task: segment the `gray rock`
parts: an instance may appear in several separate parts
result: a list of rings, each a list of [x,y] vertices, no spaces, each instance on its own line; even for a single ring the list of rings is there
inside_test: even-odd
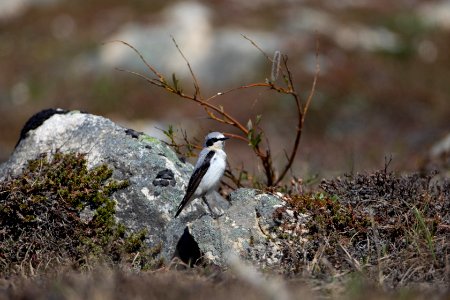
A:
[[[207,198],[217,218],[213,220],[207,208],[200,199],[194,200],[177,219],[173,218],[176,207],[183,197],[187,183],[193,169],[192,165],[182,162],[167,145],[156,139],[136,131],[119,126],[105,118],[75,111],[71,112],[56,110],[52,113],[34,115],[46,117],[31,122],[38,125],[24,128],[17,146],[9,160],[0,166],[0,180],[20,174],[27,161],[36,157],[41,153],[70,152],[85,153],[89,168],[104,163],[113,169],[113,178],[119,180],[128,180],[131,184],[126,188],[116,192],[111,196],[117,203],[116,218],[131,230],[136,231],[146,228],[148,232],[147,243],[151,246],[162,245],[162,255],[167,263],[176,255],[186,261],[194,262],[202,256],[219,265],[225,265],[227,253],[233,252],[243,257],[255,257],[248,255],[258,249],[263,249],[267,239],[265,231],[273,225],[272,214],[275,206],[283,204],[281,200],[274,196],[265,194],[259,191],[247,189],[236,190],[230,196],[230,201],[226,201],[217,193]],[[89,212],[83,212],[83,218],[89,219]]]
[[[224,265],[230,252],[238,255],[244,258],[249,258],[251,253],[255,251],[261,246],[265,249],[266,242],[269,238],[268,233],[271,227],[275,226],[272,220],[272,214],[275,208],[282,205],[282,201],[278,197],[255,190],[251,189],[239,189],[230,194],[231,207],[220,217],[214,220],[211,216],[206,215],[188,224],[189,230],[194,239],[198,244],[201,251],[205,257],[219,265]]]

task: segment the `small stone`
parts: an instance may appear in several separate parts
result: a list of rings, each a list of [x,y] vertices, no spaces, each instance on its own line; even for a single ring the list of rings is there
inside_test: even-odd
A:
[[[139,136],[143,134],[143,132],[141,132],[131,129],[126,129],[125,131],[126,135],[132,136],[131,137],[136,139],[140,137]]]

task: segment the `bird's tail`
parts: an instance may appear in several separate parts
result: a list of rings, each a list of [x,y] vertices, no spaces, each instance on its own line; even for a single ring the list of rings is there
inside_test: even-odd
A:
[[[186,195],[178,206],[176,213],[174,217],[175,218],[180,214],[183,209],[187,204],[189,200],[189,197],[185,197],[188,195]]]

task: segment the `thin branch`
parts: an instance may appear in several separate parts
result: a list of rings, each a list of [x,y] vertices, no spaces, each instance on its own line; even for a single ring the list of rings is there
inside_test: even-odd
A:
[[[305,105],[303,115],[303,119],[304,119],[310,105],[312,98],[315,93],[315,90],[318,78],[320,72],[319,53],[319,41],[317,37],[316,41],[316,45],[315,62],[316,63],[315,68],[315,73],[312,86],[308,97]]]
[[[233,174],[227,169],[224,174],[225,178],[227,178],[231,180],[235,185],[237,188],[241,187],[243,186],[239,186],[237,179],[233,176],[235,175]],[[223,185],[230,189],[234,189],[232,185],[227,183],[225,180],[221,180],[221,185]]]
[[[241,34],[242,37],[247,40],[257,49],[265,56],[268,61],[272,63],[273,62],[272,60],[266,52],[265,54],[265,51],[260,48],[254,41],[245,35],[243,34]]]
[[[239,174],[237,177],[232,171],[232,169],[228,161],[227,162],[227,167],[225,171],[224,176],[229,179],[235,184],[237,188],[242,187],[241,180],[242,182],[242,176],[243,172],[241,168],[241,170],[239,170]],[[225,184],[230,188],[232,188],[229,184]],[[225,183],[224,179],[220,182]]]
[[[287,61],[287,56],[283,56],[283,62],[288,74],[288,78],[289,82],[288,84],[290,87],[291,92],[290,93],[294,98],[297,108],[298,122],[296,131],[296,135],[293,147],[287,163],[283,170],[276,180],[274,185],[276,185],[281,182],[281,181],[285,176],[289,170],[291,168],[298,150],[299,145],[302,133],[304,118],[304,112],[303,112],[300,99],[298,95],[295,91],[293,83],[293,77],[288,66]]]
[[[241,34],[241,36],[250,42],[256,49],[260,51],[269,62],[273,64],[274,62],[274,60],[260,47],[251,39],[243,34]],[[282,68],[278,69],[281,71],[282,76],[285,76],[284,72]]]
[[[131,71],[124,69],[116,68],[117,70],[132,74],[139,77],[156,86],[161,87],[174,94],[176,94],[183,98],[188,99],[194,101],[203,106],[205,110],[211,118],[221,122],[226,123],[233,126],[237,128],[246,134],[248,134],[247,128],[229,114],[224,111],[220,108],[213,105],[195,97],[196,96],[190,96],[181,92],[181,91],[176,90],[166,83],[165,80],[161,80],[149,78],[137,72]],[[221,119],[217,118],[215,115],[208,111],[208,109],[215,111],[225,117],[228,121]]]
[[[151,66],[143,56],[140,51],[130,44],[124,41],[120,40],[111,40],[113,41],[105,42],[104,44],[117,42],[125,45],[132,49],[139,57],[141,60],[149,69],[154,74],[158,77],[160,81],[164,81],[164,76],[160,73],[153,67]]]
[[[267,180],[267,186],[278,185],[290,169],[297,153],[301,136],[306,113],[310,105],[314,93],[319,72],[318,53],[318,42],[316,52],[316,71],[310,93],[304,107],[294,87],[293,77],[287,62],[289,58],[285,55],[281,56],[283,60],[283,66],[280,70],[282,75],[286,78],[286,87],[277,86],[274,82],[276,80],[248,84],[217,93],[205,99],[200,95],[200,87],[196,76],[188,60],[180,48],[173,36],[171,36],[173,42],[178,51],[186,63],[193,81],[195,91],[193,95],[184,93],[178,88],[175,79],[173,86],[166,81],[164,76],[148,63],[139,51],[131,45],[123,41],[117,41],[131,48],[145,64],[153,74],[159,78],[151,78],[136,72],[117,68],[119,70],[137,76],[153,85],[164,88],[167,91],[194,102],[203,107],[206,113],[211,119],[221,123],[233,126],[239,130],[242,134],[227,134],[227,136],[231,136],[250,143],[254,152],[259,158],[264,169]],[[249,129],[230,114],[220,105],[216,105],[208,102],[218,97],[235,91],[252,88],[263,87],[268,88],[282,94],[290,95],[294,98],[297,108],[298,122],[294,144],[286,165],[280,175],[277,178],[274,171],[270,146],[266,138],[267,149],[263,149],[259,142],[253,143],[254,132]],[[276,65],[277,70],[275,70],[273,61],[256,43],[246,36],[241,35],[246,39],[265,56],[268,61],[272,63],[272,79],[276,79],[279,66],[279,59]],[[259,130],[257,134],[263,134],[263,131]],[[278,56],[273,56],[280,58],[280,53]]]
[[[195,88],[194,98],[198,98],[197,97],[201,98],[200,91],[200,87],[198,81],[188,60],[185,56],[183,52],[181,50],[174,37],[171,35],[172,40],[176,47],[178,51],[186,63],[188,67],[190,73],[194,83],[194,90]]]
[[[232,123],[226,120],[216,116],[209,108],[204,108],[205,111],[208,115],[210,119],[217,121],[221,123],[223,123],[227,124],[232,125]]]
[[[217,107],[207,102],[191,97],[185,97],[187,98],[197,102],[206,108],[209,108],[214,111],[222,115],[231,122],[233,123],[229,125],[233,125],[246,134],[248,134],[248,132],[247,128],[229,114]]]
[[[167,89],[168,87],[172,93],[172,89],[166,84],[157,79],[150,78],[137,72],[125,69],[119,68],[114,68],[118,71],[128,73],[141,78],[153,85]]]
[[[119,68],[115,68],[119,71],[125,72],[136,76],[156,86],[161,87],[172,93],[176,94],[182,97],[196,102],[203,106],[205,110],[211,118],[220,122],[235,126],[246,134],[248,134],[248,130],[238,121],[230,115],[221,109],[194,96],[190,96],[185,94],[180,91],[176,90],[166,83],[165,78],[159,79],[153,79],[136,72]],[[208,108],[220,114],[230,121],[217,118],[215,115],[208,111]]]
[[[237,91],[238,90],[251,88],[258,87],[267,87],[271,88],[273,86],[269,83],[253,83],[249,84],[233,88],[230,89],[223,92],[219,92],[211,96],[204,100],[206,102],[208,102],[213,99],[217,97],[222,96],[231,92]]]
[[[310,92],[304,107],[301,106],[301,103],[299,98],[293,87],[293,80],[292,75],[288,67],[287,62],[287,58],[284,62],[288,75],[290,85],[292,85],[292,91],[291,95],[295,98],[296,105],[299,118],[298,123],[297,132],[293,148],[289,159],[287,164],[282,172],[278,178],[275,182],[275,185],[279,184],[293,164],[294,159],[297,154],[298,149],[303,129],[304,120],[314,94],[318,78],[320,71],[319,58],[319,42],[317,38],[316,45],[316,69],[313,81]]]
[[[287,72],[288,84],[288,89],[293,96],[296,93],[293,81],[293,77],[288,65],[288,57],[287,55],[283,55],[283,64]],[[300,107],[302,106],[300,105],[299,105]],[[296,98],[298,98],[297,96]]]
[[[248,139],[247,138],[240,135],[229,133],[222,133],[226,136],[231,138],[238,139],[243,141],[248,142]]]

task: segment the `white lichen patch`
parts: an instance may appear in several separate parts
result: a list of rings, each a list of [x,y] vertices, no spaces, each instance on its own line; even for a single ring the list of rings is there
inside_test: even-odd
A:
[[[43,124],[34,130],[30,131],[30,137],[37,153],[55,153],[56,151],[86,153],[87,166],[89,169],[102,163],[103,163],[101,150],[96,148],[101,147],[99,142],[94,147],[89,140],[84,140],[85,136],[81,136],[78,138],[74,138],[74,132],[80,131],[83,126],[99,123],[99,117],[94,117],[82,113],[72,112],[74,113],[60,114],[56,114],[43,122]],[[97,136],[97,141],[101,139],[102,136],[107,134],[108,130],[103,130],[101,134]]]
[[[274,194],[266,194],[268,193],[256,195],[255,198],[257,201],[261,201],[263,197],[271,197],[269,196],[275,197],[283,201],[279,204],[276,204],[271,207],[276,208],[283,207],[285,204],[286,195],[283,194],[279,192],[278,192]]]
[[[176,166],[174,162],[174,161],[171,160],[165,157],[164,156],[165,163],[165,167],[168,169],[172,170],[174,174],[174,178],[177,183],[185,183],[186,182],[186,178],[183,178],[183,177],[179,170]],[[185,184],[183,184],[181,188],[185,188]]]
[[[268,195],[266,194],[257,194],[259,195],[255,195],[255,199],[258,201],[262,200],[260,199],[266,196]]]
[[[218,259],[218,257],[214,255],[213,255],[211,251],[207,251],[204,255],[206,259],[213,261],[217,261]]]
[[[104,155],[95,147],[94,147],[90,149],[86,158],[87,162],[87,168],[90,169],[95,166],[99,165],[99,164],[103,163],[103,157]]]
[[[286,213],[290,216],[288,217],[292,217],[290,218],[294,217],[294,211],[290,209],[286,209]]]
[[[162,213],[162,217],[167,221],[169,221],[173,219],[173,216],[174,212],[172,211],[173,207],[173,205],[168,202],[165,202],[164,205],[160,206],[159,207],[159,208]]]
[[[85,119],[85,114],[57,114],[44,121],[42,125],[35,129],[35,134],[34,136],[37,143],[44,144],[48,142],[48,141],[53,142],[54,140],[65,136],[65,132],[72,130],[74,130],[82,125]]]
[[[238,251],[238,253],[244,249],[244,246],[243,245],[245,241],[243,238],[238,238],[237,240],[232,243],[232,248],[236,250],[237,253]]]
[[[150,201],[151,201],[155,200],[156,197],[155,196],[150,194],[149,189],[146,187],[145,187],[141,189],[142,194]]]

